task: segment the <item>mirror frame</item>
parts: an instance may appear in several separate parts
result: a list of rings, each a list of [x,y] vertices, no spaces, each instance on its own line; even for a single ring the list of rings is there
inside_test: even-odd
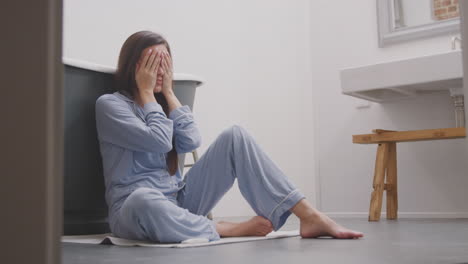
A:
[[[429,37],[452,33],[459,34],[460,30],[460,17],[416,26],[405,27],[398,29],[395,28],[395,13],[393,12],[396,0],[376,0],[377,2],[378,39],[378,44],[380,48],[382,48],[392,44]]]

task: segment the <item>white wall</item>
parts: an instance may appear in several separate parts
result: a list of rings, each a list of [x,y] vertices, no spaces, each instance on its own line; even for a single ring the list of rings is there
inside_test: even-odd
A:
[[[314,202],[315,188],[314,182],[313,123],[312,96],[310,70],[310,42],[309,3],[305,0],[296,1],[266,0],[247,1],[189,0],[165,1],[161,0],[133,1],[112,0],[100,1],[82,0],[78,1],[64,0],[64,56],[105,65],[115,66],[120,48],[126,38],[134,32],[147,29],[162,33],[171,44],[176,72],[196,74],[206,79],[206,84],[197,91],[194,112],[204,140],[201,152],[203,152],[222,130],[232,124],[239,124],[248,129],[261,145],[300,189]],[[244,216],[254,214],[243,200],[236,187],[221,202],[214,211],[215,216]]]
[[[204,139],[202,153],[224,128],[235,123],[245,126],[299,188],[315,203],[315,196],[318,192],[317,206],[324,211],[337,215],[354,215],[367,216],[376,146],[351,144],[351,135],[370,132],[374,128],[409,130],[454,126],[454,118],[451,101],[448,94],[427,95],[416,99],[384,104],[371,104],[369,108],[356,109],[367,102],[340,94],[339,69],[447,51],[450,49],[450,35],[396,45],[381,49],[377,47],[376,9],[375,0],[349,1],[304,0],[290,1],[273,0],[235,1],[198,0],[194,1],[115,1],[65,0],[64,5],[64,56],[114,66],[122,43],[133,32],[144,29],[156,31],[166,36],[172,46],[176,72],[192,73],[204,77],[208,82],[197,91],[194,111]],[[468,211],[468,199],[467,154],[462,140],[439,141],[398,144],[400,212],[407,215],[436,216],[466,215]],[[235,187],[221,202],[214,211],[216,216],[244,216],[253,214]],[[319,184],[315,193],[315,179]]]
[[[363,101],[341,94],[339,75],[339,69],[447,51],[451,48],[449,36],[426,39],[379,49],[377,44],[376,11],[375,0],[349,1],[343,0],[339,1],[315,0],[311,6],[311,49],[314,116],[309,122],[314,122],[317,148],[317,172],[320,194],[319,204],[324,211],[339,215],[360,215],[365,217],[368,211],[376,147],[372,145],[353,145],[351,135],[355,134],[368,133],[375,128],[404,130],[437,128],[454,126],[454,116],[451,100],[448,94],[422,96],[418,99],[384,104],[371,104],[370,108],[356,109],[360,105],[366,105]],[[466,189],[468,183],[467,156],[463,139],[398,144],[399,191],[400,211],[408,216],[468,216],[468,193]]]

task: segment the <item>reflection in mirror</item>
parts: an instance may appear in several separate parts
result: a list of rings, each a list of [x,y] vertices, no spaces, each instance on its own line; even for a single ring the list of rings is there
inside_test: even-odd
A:
[[[377,12],[379,35],[379,48],[391,44],[416,39],[444,34],[450,33],[455,34],[459,34],[459,9],[458,0],[377,0]]]
[[[394,11],[395,29],[403,27],[409,27],[428,24],[443,20],[452,19],[459,17],[458,0],[394,0]]]

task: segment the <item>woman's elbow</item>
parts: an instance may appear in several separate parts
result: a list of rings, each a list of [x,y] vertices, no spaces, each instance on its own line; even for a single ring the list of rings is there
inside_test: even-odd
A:
[[[154,151],[162,153],[166,153],[172,150],[173,146],[172,145],[172,141],[170,138],[162,137],[157,137],[159,138],[155,138],[152,142],[152,144],[148,144],[148,147]]]
[[[193,138],[192,147],[193,145],[193,150],[199,148],[201,146],[202,142],[201,136],[199,134],[198,136]]]
[[[195,150],[201,146],[202,140],[201,142],[201,137],[197,136],[199,137],[193,137],[188,140],[183,142],[179,142],[179,143],[177,146],[177,152],[180,153],[186,153],[191,152]]]
[[[160,152],[166,153],[172,150],[173,147],[172,142],[168,141],[169,142],[165,142],[165,144],[162,144],[160,148],[162,151]]]

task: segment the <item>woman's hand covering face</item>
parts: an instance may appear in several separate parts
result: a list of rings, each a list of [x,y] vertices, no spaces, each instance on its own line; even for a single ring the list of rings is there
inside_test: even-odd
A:
[[[162,51],[161,56],[161,63],[162,71],[160,71],[162,75],[163,79],[162,88],[162,93],[165,94],[169,92],[172,92],[173,70],[173,66],[171,57],[167,51]]]
[[[135,79],[137,84],[138,92],[141,93],[153,93],[153,90],[156,84],[157,79],[157,75],[160,70],[162,58],[162,51],[159,50],[149,49],[145,54],[141,62],[138,62],[136,66]]]

